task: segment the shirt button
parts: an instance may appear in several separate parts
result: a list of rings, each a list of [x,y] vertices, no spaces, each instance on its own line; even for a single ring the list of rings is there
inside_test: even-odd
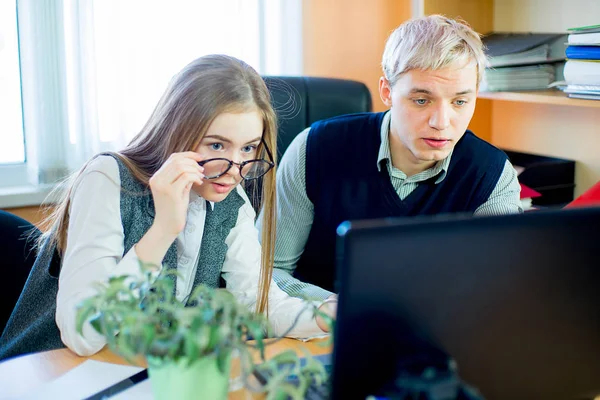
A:
[[[190,259],[187,257],[182,257],[181,261],[182,265],[186,265],[188,264]]]
[[[188,227],[187,225],[186,231],[187,233],[191,233],[195,231],[195,225],[193,224],[188,224]]]

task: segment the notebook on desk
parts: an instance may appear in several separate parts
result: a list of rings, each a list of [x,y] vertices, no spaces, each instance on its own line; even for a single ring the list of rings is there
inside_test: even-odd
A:
[[[22,399],[23,400],[37,399],[52,400],[88,399],[93,400],[108,398],[133,386],[146,379],[145,369],[138,367],[121,365],[91,360],[87,360],[56,379],[41,386]]]

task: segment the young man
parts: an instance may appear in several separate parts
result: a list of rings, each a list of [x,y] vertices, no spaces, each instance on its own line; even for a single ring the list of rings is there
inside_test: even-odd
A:
[[[338,299],[332,292],[335,278],[335,242],[337,225],[345,220],[464,212],[479,215],[505,214],[522,212],[519,200],[520,189],[515,171],[504,153],[466,130],[474,112],[477,94],[487,60],[479,35],[465,24],[437,15],[433,15],[408,21],[396,29],[388,39],[382,59],[383,75],[379,83],[379,93],[384,104],[390,108],[388,112],[349,115],[318,122],[298,135],[285,153],[277,173],[278,205],[278,223],[274,277],[279,286],[291,295],[325,300],[321,308],[334,316]],[[418,250],[443,253],[443,243],[431,243],[431,248]]]

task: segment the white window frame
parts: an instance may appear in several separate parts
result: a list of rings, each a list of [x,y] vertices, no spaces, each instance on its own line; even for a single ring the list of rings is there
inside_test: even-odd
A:
[[[65,139],[63,132],[68,132],[68,121],[66,111],[66,95],[64,63],[64,44],[62,20],[63,0],[17,0],[17,9],[23,119],[25,142],[25,164],[0,165],[0,208],[7,208],[40,205],[56,185],[56,183],[48,184],[67,174],[68,169],[62,160],[66,159],[62,144]],[[40,173],[38,168],[40,164],[52,166]],[[4,174],[11,174],[7,180]]]
[[[24,163],[4,164],[0,164],[0,188],[14,187],[19,186],[23,186],[24,182],[27,183],[29,182],[29,178],[26,161]]]
[[[8,187],[12,187],[22,185],[25,183],[29,182],[29,178],[27,168],[27,159],[26,154],[23,154],[25,161],[23,162],[16,162],[0,163],[0,190]],[[21,109],[21,121],[23,124],[23,114]],[[18,84],[21,85],[22,78]],[[17,41],[19,37],[17,31]],[[18,23],[16,23],[17,28],[18,30]],[[17,14],[15,14],[15,18],[17,18]],[[20,60],[18,60],[19,64]]]

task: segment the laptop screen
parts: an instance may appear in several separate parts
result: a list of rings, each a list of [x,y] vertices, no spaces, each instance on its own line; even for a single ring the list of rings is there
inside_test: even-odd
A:
[[[456,361],[461,379],[481,392],[486,399],[560,399],[591,398],[600,392],[600,208],[575,210],[543,211],[503,217],[448,217],[376,220],[344,223],[338,229],[338,272],[340,301],[334,339],[332,390],[334,399],[361,398],[378,392],[398,376],[400,365],[407,360],[421,358],[434,363],[448,355]]]

